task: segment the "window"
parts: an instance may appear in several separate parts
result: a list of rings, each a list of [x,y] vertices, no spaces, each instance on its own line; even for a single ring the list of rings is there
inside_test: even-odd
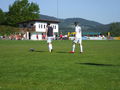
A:
[[[42,29],[42,24],[41,27]]]
[[[33,24],[30,25],[33,26]]]
[[[27,27],[27,25],[25,24],[23,24],[23,27]]]
[[[55,28],[56,30],[56,25]]]
[[[46,28],[45,24],[44,27],[45,28]]]
[[[52,26],[53,28],[54,30],[54,25]]]

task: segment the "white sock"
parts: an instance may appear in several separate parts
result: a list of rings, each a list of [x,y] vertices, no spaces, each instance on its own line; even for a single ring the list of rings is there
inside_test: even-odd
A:
[[[49,46],[49,52],[52,52],[50,51],[54,48],[52,48],[52,44],[49,44],[48,48]]]
[[[51,45],[50,44],[48,45],[49,51],[50,53],[51,51]]]
[[[52,44],[50,44],[51,51],[53,49]]]
[[[83,48],[81,43],[80,46],[80,52],[83,52]]]
[[[75,44],[73,44],[72,49],[73,53],[75,50]]]

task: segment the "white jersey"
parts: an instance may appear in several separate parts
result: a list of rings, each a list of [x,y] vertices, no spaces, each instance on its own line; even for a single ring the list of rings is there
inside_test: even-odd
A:
[[[80,26],[76,26],[75,29],[76,34],[75,37],[78,38],[82,38],[82,31]]]

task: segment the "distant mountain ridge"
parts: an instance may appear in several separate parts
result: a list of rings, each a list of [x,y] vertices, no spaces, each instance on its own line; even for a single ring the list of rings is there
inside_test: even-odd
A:
[[[44,15],[40,14],[40,19],[44,19],[51,20],[59,20],[55,17],[49,16],[48,15]]]
[[[55,20],[59,20],[60,21],[59,25],[61,33],[62,32],[73,32],[74,30],[74,22],[79,22],[79,23],[82,28],[83,32],[104,32],[108,31],[109,27],[109,25],[105,25],[98,22],[93,21],[80,18],[72,18],[62,19],[58,19],[55,17],[44,15],[40,15],[40,19]]]

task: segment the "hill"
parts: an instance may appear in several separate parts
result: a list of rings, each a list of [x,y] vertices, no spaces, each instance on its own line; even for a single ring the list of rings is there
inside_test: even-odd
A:
[[[75,21],[79,22],[79,23],[81,26],[83,30],[83,32],[106,32],[104,31],[108,30],[108,26],[97,22],[84,19],[80,18],[69,18],[62,20],[60,24],[60,30],[64,31],[68,31],[66,32],[70,31],[74,31],[74,22],[77,22]]]
[[[55,17],[44,15],[40,15],[40,19],[56,20],[58,20],[61,22],[59,23],[60,27],[60,31],[65,32],[73,32],[74,30],[74,22],[79,22],[79,23],[81,26],[83,30],[83,32],[104,32],[108,31],[109,27],[109,25],[105,25],[98,22],[93,21],[80,18],[72,18],[62,19],[58,19]]]

